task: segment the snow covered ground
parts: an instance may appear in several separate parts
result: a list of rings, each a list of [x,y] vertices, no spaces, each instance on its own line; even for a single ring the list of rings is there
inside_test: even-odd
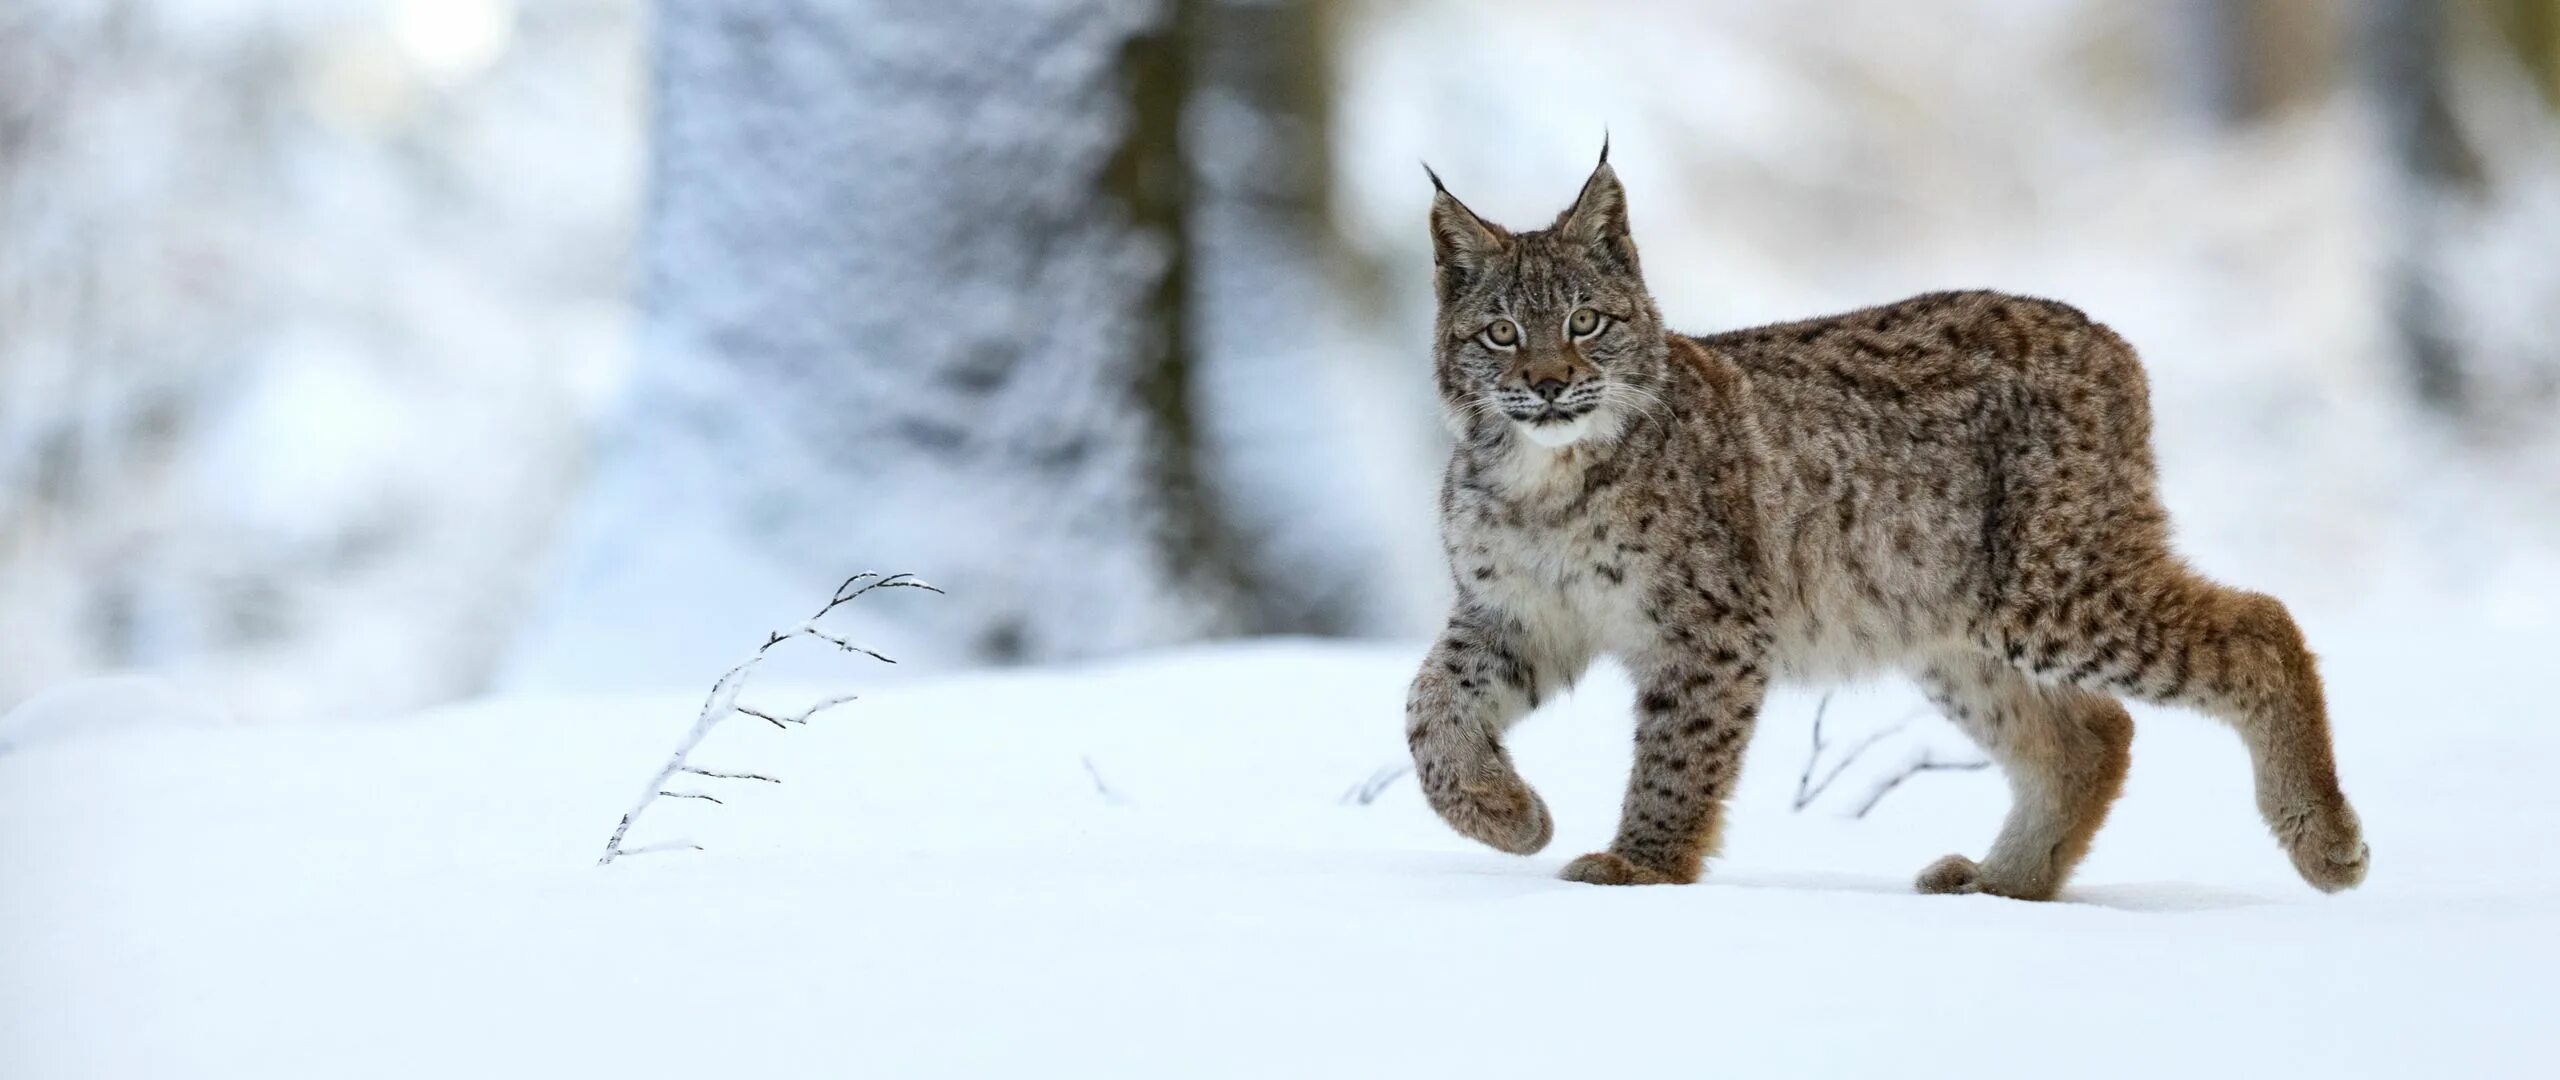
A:
[[[2343,770],[2377,858],[2365,889],[2329,898],[2299,884],[2254,817],[2237,740],[2197,717],[2144,712],[2129,791],[2063,903],[1912,895],[1910,875],[1945,851],[1981,852],[2006,801],[1995,773],[1917,776],[1861,821],[1846,812],[1902,754],[1965,750],[1935,719],[1888,739],[1802,814],[1789,809],[1808,744],[1811,695],[1781,693],[1766,712],[1721,860],[1698,887],[1608,890],[1553,880],[1564,860],[1607,842],[1624,773],[1629,688],[1607,669],[1521,729],[1516,749],[1560,818],[1556,845],[1526,860],[1471,846],[1439,826],[1405,777],[1364,807],[1344,795],[1401,755],[1400,692],[1421,646],[1251,643],[1079,669],[898,681],[802,731],[736,720],[711,737],[698,762],[779,774],[785,784],[723,783],[724,805],[661,802],[637,827],[635,843],[691,838],[709,849],[592,865],[614,815],[689,721],[696,699],[660,696],[496,699],[369,726],[116,726],[85,738],[29,738],[0,759],[0,1076],[63,1077],[1590,1075],[1648,1068],[1676,1075],[2545,1075],[2560,1058],[2560,846],[2552,842],[2560,736],[2543,698],[2554,635],[2501,632],[2467,619],[2305,619],[2330,677]],[[1835,743],[1919,707],[1898,683],[1842,695],[1829,712]]]

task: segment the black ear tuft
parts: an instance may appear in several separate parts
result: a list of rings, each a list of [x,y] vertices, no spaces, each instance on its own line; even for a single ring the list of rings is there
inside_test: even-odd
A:
[[[1426,161],[1421,163],[1422,167],[1429,178],[1437,194],[1444,195],[1448,194],[1446,186]]]
[[[1624,190],[1607,158],[1608,143],[1604,134],[1604,144],[1600,160],[1571,207],[1559,216],[1554,227],[1557,231],[1586,245],[1594,256],[1629,273],[1638,272]]]

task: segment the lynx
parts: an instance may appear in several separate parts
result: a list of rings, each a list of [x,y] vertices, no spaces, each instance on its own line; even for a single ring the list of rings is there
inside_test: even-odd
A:
[[[1453,613],[1409,690],[1406,733],[1429,804],[1458,832],[1508,853],[1537,853],[1552,837],[1551,815],[1504,750],[1505,732],[1604,653],[1618,657],[1638,684],[1634,762],[1614,843],[1565,865],[1562,878],[1596,884],[1692,883],[1718,846],[1720,817],[1771,680],[1829,682],[1899,667],[2006,772],[2013,804],[1986,857],[1944,856],[1917,876],[1919,891],[2050,899],[2088,849],[2125,777],[2133,726],[2118,698],[2194,707],[2235,726],[2251,757],[2258,808],[2302,878],[2326,892],[2360,884],[2370,855],[2334,770],[2321,683],[2296,622],[2276,599],[2207,581],[2173,555],[2155,481],[2146,377],[2133,349],[2067,304],[1990,292],[1937,293],[1835,316],[1696,337],[1668,332],[1643,280],[1623,190],[1604,152],[1575,202],[1545,230],[1514,233],[1478,217],[1432,176],[1437,385],[1456,441],[1440,495],[1444,543],[1457,592]]]

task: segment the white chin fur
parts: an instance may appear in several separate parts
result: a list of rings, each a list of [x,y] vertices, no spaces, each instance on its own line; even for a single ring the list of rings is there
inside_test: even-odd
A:
[[[1526,437],[1539,445],[1552,449],[1569,446],[1585,438],[1593,427],[1598,410],[1591,410],[1568,421],[1539,423],[1520,423],[1516,425]]]

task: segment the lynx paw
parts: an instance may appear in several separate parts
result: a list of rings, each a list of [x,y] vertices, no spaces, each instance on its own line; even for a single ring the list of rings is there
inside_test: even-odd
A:
[[[1925,894],[1959,894],[1980,892],[1980,867],[1970,858],[1957,854],[1950,854],[1935,861],[1922,871],[1915,882],[1916,891]]]
[[[2056,891],[2055,884],[2029,880],[2019,880],[2016,874],[2003,875],[1984,868],[1968,857],[1951,853],[1935,861],[1922,871],[1915,882],[1916,891],[1925,894],[1982,894],[2029,901],[2050,900]]]
[[[1635,863],[1614,853],[1600,852],[1580,856],[1565,866],[1559,875],[1561,879],[1588,884],[1612,885],[1688,884],[1688,880],[1655,868]]]
[[[2295,867],[2307,883],[2324,892],[2337,892],[2360,885],[2366,877],[2370,857],[2369,846],[2362,840],[2359,820],[2350,806],[2342,798],[2329,805],[2288,816],[2287,826],[2279,834]]]
[[[1553,821],[1542,799],[1515,773],[1506,773],[1456,785],[1444,794],[1433,792],[1431,802],[1444,820],[1460,833],[1502,851],[1523,856],[1541,851],[1553,837]]]
[[[2006,896],[2014,901],[2050,901],[2062,884],[2015,873],[2004,873],[1996,866],[1987,868],[1963,855],[1949,855],[1920,871],[1920,880],[1912,880],[1912,887],[1934,896],[1944,896],[1950,892],[1962,897],[1969,893],[1979,893],[1983,896]]]

